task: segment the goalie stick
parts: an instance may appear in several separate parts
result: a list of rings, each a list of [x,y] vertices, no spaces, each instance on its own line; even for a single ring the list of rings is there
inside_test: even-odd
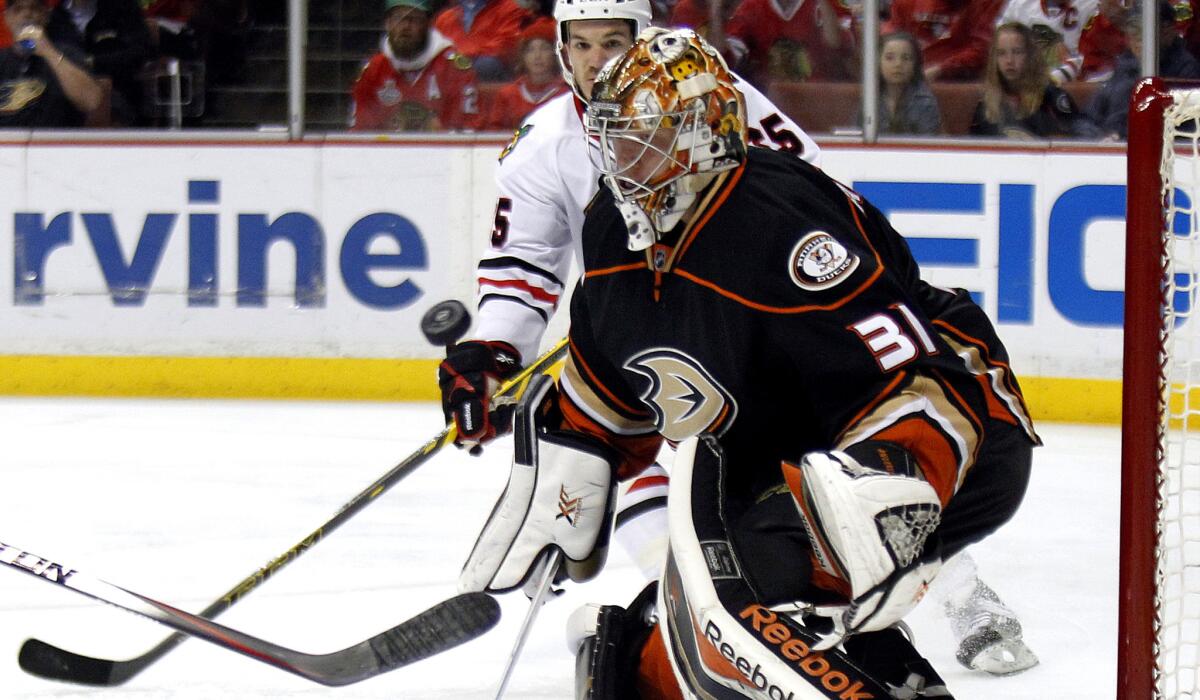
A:
[[[184,634],[197,637],[323,685],[342,686],[361,681],[439,653],[482,635],[499,621],[500,609],[495,600],[483,593],[469,593],[455,596],[384,632],[342,650],[326,654],[310,654],[286,648],[204,619],[143,595],[90,576],[64,565],[0,542],[0,563],[45,581],[166,625]],[[59,662],[48,645],[26,643],[21,652],[22,666],[27,660],[42,666]]]
[[[539,611],[553,591],[553,580],[562,563],[563,555],[560,549],[554,548],[540,565],[540,574],[535,579],[536,588],[531,595],[530,604],[515,641],[496,691],[495,700],[502,700],[522,651],[535,622]]]
[[[346,503],[335,515],[296,544],[238,583],[199,613],[197,617],[212,619],[231,607],[269,578],[303,554],[428,460],[442,448],[453,442],[457,435],[455,425],[451,423],[439,433]],[[123,660],[102,659],[75,653],[34,638],[24,641],[19,656],[20,667],[28,673],[47,679],[100,686],[116,686],[128,681],[164,656],[186,639],[187,635],[181,632],[173,634],[139,656]],[[555,372],[568,351],[565,337],[499,389],[496,396],[514,402],[522,395],[532,376]]]

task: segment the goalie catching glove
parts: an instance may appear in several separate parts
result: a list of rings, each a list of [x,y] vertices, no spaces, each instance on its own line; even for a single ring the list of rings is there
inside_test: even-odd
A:
[[[828,649],[850,634],[885,629],[903,618],[919,602],[941,565],[940,557],[925,554],[924,543],[940,522],[941,504],[933,487],[919,475],[919,467],[905,450],[889,443],[867,442],[847,448],[853,455],[840,451],[807,453],[799,465],[784,462],[784,476],[794,497],[817,561],[823,571],[850,584],[850,605],[833,616],[834,630],[817,649]]]
[[[485,525],[461,573],[458,587],[464,592],[477,591],[505,592],[522,586],[545,551],[555,546],[565,554],[566,575],[577,582],[592,578],[603,564],[611,531],[616,484],[617,455],[606,446],[575,433],[547,431],[538,426],[537,414],[554,389],[551,377],[542,376],[534,379],[517,409],[514,421],[514,458],[508,484]]]
[[[450,348],[445,359],[439,366],[438,379],[445,419],[455,421],[458,433],[455,443],[457,447],[470,447],[473,454],[477,454],[482,444],[508,431],[512,408],[502,407],[492,410],[491,397],[505,380],[518,373],[521,367],[520,353],[511,345],[500,341],[475,341],[461,342]]]

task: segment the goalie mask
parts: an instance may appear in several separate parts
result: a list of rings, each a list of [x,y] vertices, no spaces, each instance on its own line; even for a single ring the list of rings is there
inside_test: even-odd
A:
[[[678,223],[700,192],[718,173],[736,168],[745,160],[746,125],[744,100],[719,53],[692,30],[647,29],[626,53],[607,64],[596,79],[586,121],[594,164],[600,170],[627,224],[630,250],[645,249]]]

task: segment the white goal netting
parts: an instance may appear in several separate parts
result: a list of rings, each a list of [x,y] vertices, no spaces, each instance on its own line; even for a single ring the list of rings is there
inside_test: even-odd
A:
[[[1162,327],[1162,404],[1158,464],[1157,572],[1156,629],[1157,690],[1160,698],[1200,698],[1200,326],[1192,317],[1197,299],[1197,273],[1200,269],[1200,220],[1195,207],[1200,198],[1200,90],[1173,91],[1171,104],[1164,111],[1164,142],[1161,171],[1163,200],[1166,206],[1166,231],[1161,231],[1165,252]],[[1129,250],[1126,255],[1138,255],[1138,250]]]

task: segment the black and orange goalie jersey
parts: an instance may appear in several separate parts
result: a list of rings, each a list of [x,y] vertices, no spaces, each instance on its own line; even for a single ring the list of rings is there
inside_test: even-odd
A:
[[[780,461],[869,439],[887,440],[913,453],[945,504],[961,484],[990,429],[1008,426],[1037,441],[1004,349],[987,317],[962,290],[944,290],[925,284],[904,240],[874,207],[809,164],[765,150],[751,149],[746,165],[723,175],[701,195],[698,212],[669,244],[637,252],[626,250],[626,228],[606,188],[591,202],[584,228],[584,275],[571,304],[570,358],[562,378],[564,416],[571,427],[598,434],[624,450],[632,469],[652,458],[662,438],[676,442],[704,432],[716,435],[748,496],[780,482]]]

